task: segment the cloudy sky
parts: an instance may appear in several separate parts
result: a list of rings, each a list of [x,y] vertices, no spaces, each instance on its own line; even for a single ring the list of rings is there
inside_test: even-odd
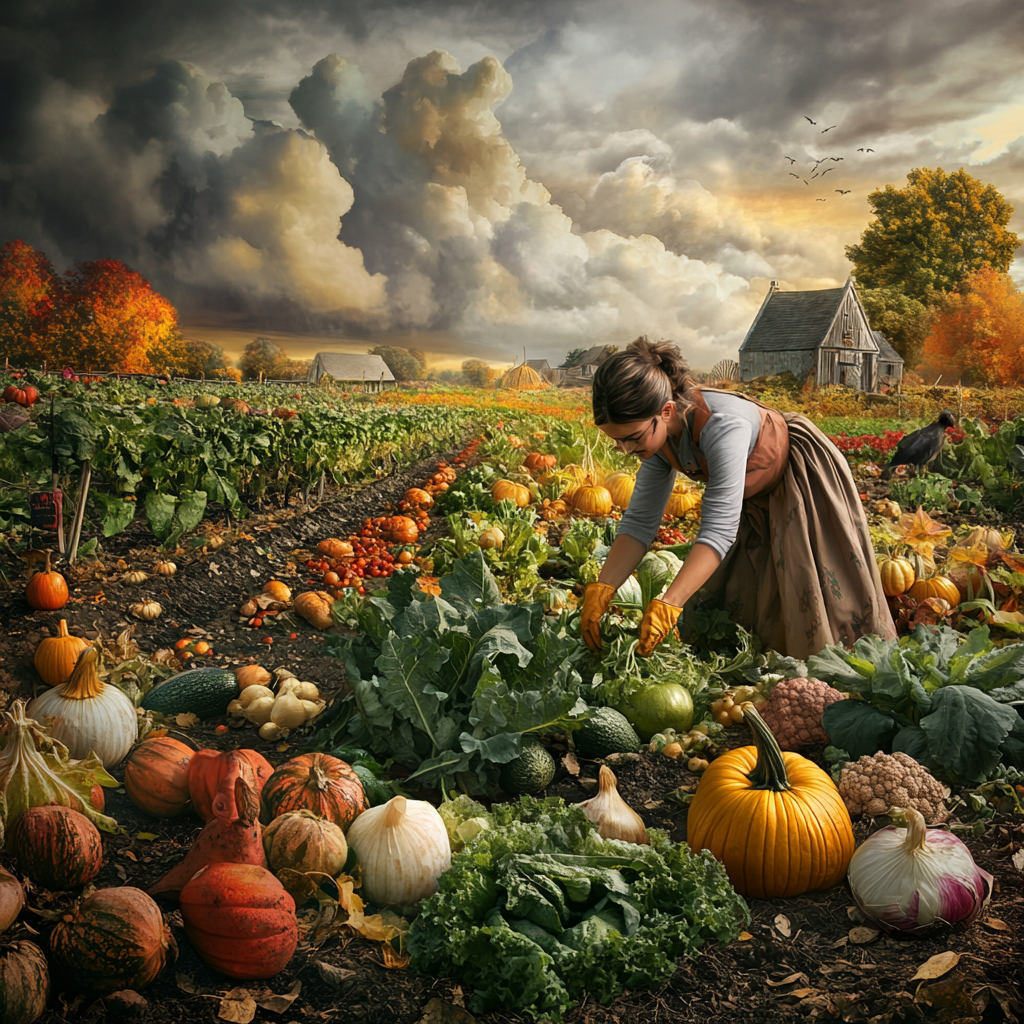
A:
[[[857,240],[869,218],[867,194],[921,166],[965,169],[1002,190],[1017,209],[1011,228],[1024,235],[1024,5],[1018,0],[638,0],[320,0],[34,0],[10,0],[0,18],[0,242],[19,237],[45,252],[58,268],[99,256],[123,259],[176,303],[187,331],[236,351],[255,333],[271,334],[302,355],[328,346],[364,350],[368,339],[416,343],[442,363],[474,355],[502,364],[526,347],[531,357],[560,356],[567,348],[628,340],[642,333],[678,340],[698,369],[732,356],[773,277],[786,288],[830,287],[850,272],[842,247]]]

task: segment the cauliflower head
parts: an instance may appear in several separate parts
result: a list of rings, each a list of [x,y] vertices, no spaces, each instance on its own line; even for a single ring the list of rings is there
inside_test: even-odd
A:
[[[855,762],[848,762],[842,770],[838,788],[851,816],[861,814],[870,816],[887,814],[892,807],[915,808],[929,825],[944,821],[949,816],[944,803],[944,790],[942,784],[920,763],[902,751],[889,754],[879,752],[873,755],[863,755]]]
[[[801,747],[827,742],[828,738],[821,725],[822,714],[829,705],[845,698],[844,694],[816,678],[796,677],[778,682],[773,688],[766,703],[759,709],[761,716],[768,725],[783,750],[796,750]]]

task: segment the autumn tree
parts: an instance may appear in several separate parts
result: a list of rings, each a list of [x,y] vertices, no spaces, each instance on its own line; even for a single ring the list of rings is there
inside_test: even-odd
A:
[[[425,369],[423,363],[407,349],[395,346],[380,345],[368,350],[368,354],[380,356],[388,366],[397,381],[423,380],[425,374]]]
[[[222,349],[208,342],[196,339],[182,339],[179,349],[180,354],[174,368],[179,375],[191,378],[205,377],[209,379],[241,379],[241,372],[230,365]]]
[[[919,364],[925,337],[929,331],[930,310],[925,304],[904,294],[895,286],[872,289],[858,289],[858,293],[872,329],[883,333],[903,359],[906,369],[912,369]]]
[[[461,366],[462,375],[470,386],[485,388],[492,385],[497,375],[496,371],[486,363],[478,359],[471,359],[463,362]]]
[[[846,247],[846,254],[853,264],[858,283],[867,288],[894,288],[911,297],[931,305],[977,270],[988,268],[1005,274],[1019,244],[1018,236],[1006,228],[1013,210],[999,191],[961,170],[948,175],[941,169],[918,168],[909,173],[907,186],[901,190],[890,185],[868,196],[875,219],[865,229],[860,244]]]
[[[60,302],[61,283],[47,257],[22,241],[14,240],[0,248],[0,351],[16,366],[37,366],[47,360],[50,335],[59,327],[58,309]]]
[[[956,290],[948,294],[934,311],[929,334],[925,340],[923,372],[928,376],[941,374],[949,383],[958,380],[971,384],[1017,384],[1024,378],[1024,297],[1008,275],[986,268],[974,273]]]

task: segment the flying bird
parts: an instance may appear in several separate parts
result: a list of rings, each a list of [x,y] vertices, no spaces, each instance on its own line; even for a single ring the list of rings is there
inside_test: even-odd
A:
[[[814,121],[809,117],[806,115],[802,115],[804,116],[806,120],[808,120],[811,125],[815,125],[819,122]]]
[[[914,466],[917,474],[923,475],[938,456],[946,440],[946,428],[956,427],[956,420],[949,409],[944,409],[936,422],[904,436],[899,442],[888,465],[882,471],[882,478],[888,480],[899,465]]]
[[[828,158],[834,162],[838,162],[844,160],[844,158],[842,157],[837,157],[839,158],[833,157]]]
[[[821,172],[822,176],[823,176],[833,170],[836,168],[828,168]]]
[[[799,179],[801,177],[797,174],[792,172],[789,172],[789,176],[792,176]]]
[[[823,134],[837,126],[836,124],[825,129],[823,129],[821,133]]]
[[[859,148],[858,147],[857,152],[874,152],[874,150],[870,148],[864,149],[866,148]]]
[[[805,185],[809,185],[809,183],[806,179],[802,179]]]
[[[795,158],[787,157],[789,156],[784,156],[784,158],[790,161],[791,165],[795,164],[796,162]]]
[[[819,198],[814,201],[819,201],[823,202],[827,200],[823,198]]]
[[[849,194],[851,190],[848,190],[836,189],[835,192],[841,194]]]
[[[812,180],[818,176],[819,176],[818,173],[815,173],[811,175]]]

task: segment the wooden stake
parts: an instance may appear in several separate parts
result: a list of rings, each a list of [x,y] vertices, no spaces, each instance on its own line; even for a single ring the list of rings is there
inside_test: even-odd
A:
[[[72,530],[70,549],[69,564],[74,564],[77,558],[77,553],[84,517],[84,511],[91,479],[91,458],[84,462],[78,504]]]

